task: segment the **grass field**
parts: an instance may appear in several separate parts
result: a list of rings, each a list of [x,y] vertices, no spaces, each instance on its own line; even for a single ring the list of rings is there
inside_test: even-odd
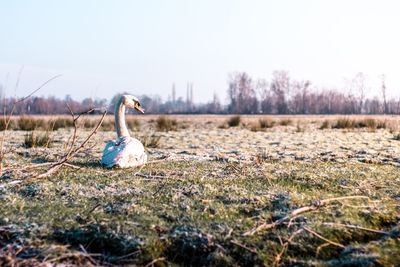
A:
[[[243,116],[238,119],[227,116],[171,116],[161,119],[157,116],[139,116],[129,119],[132,135],[145,142],[151,163],[139,169],[103,169],[99,162],[106,141],[115,138],[111,118],[107,118],[104,126],[77,155],[69,161],[72,165],[64,166],[48,177],[40,179],[34,178],[48,169],[47,163],[56,161],[66,152],[73,130],[68,123],[56,130],[45,129],[49,123],[41,123],[24,131],[17,126],[6,134],[4,171],[0,180],[0,265],[14,265],[29,266],[42,264],[174,266],[399,266],[400,255],[400,118],[385,116],[366,117],[354,116],[267,116]],[[85,139],[98,117],[82,118],[77,143]],[[29,135],[44,136],[46,142],[35,143]],[[55,118],[36,118],[51,121]]]

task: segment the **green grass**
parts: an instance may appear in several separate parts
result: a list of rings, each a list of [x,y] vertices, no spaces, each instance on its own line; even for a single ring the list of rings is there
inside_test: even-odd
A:
[[[186,162],[166,161],[146,166],[139,172],[147,177],[135,176],[136,170],[106,170],[95,164],[78,163],[82,168],[74,171],[64,168],[50,178],[12,187],[0,188],[0,198],[4,204],[0,206],[0,262],[4,264],[8,260],[18,262],[53,261],[57,263],[88,264],[90,260],[82,251],[82,245],[88,253],[98,253],[91,258],[98,264],[130,264],[145,265],[158,258],[160,265],[233,266],[273,265],[285,242],[299,229],[307,227],[332,241],[342,244],[345,248],[326,246],[318,249],[326,242],[305,231],[294,237],[279,263],[284,266],[291,265],[394,265],[400,261],[400,252],[398,216],[400,184],[398,168],[393,166],[357,163],[293,162],[288,163],[263,161],[259,164],[241,164],[214,162]],[[250,236],[242,236],[245,232],[264,222],[272,222],[288,214],[293,210],[327,198],[351,195],[368,196],[370,200],[352,200],[337,202],[313,212],[301,214],[293,220],[291,226],[284,225]],[[322,222],[350,224],[386,231],[388,235],[378,234],[356,229],[329,227]],[[7,245],[23,244],[18,254]]]

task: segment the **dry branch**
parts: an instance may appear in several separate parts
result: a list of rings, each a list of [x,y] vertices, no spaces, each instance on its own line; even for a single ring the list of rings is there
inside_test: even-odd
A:
[[[315,202],[315,203],[309,206],[305,206],[292,211],[291,213],[284,217],[271,223],[264,223],[255,228],[252,229],[248,231],[243,234],[245,236],[250,236],[261,231],[267,230],[273,228],[282,224],[289,220],[289,221],[294,217],[299,215],[300,214],[316,210],[329,204],[336,201],[339,201],[351,199],[370,199],[366,196],[344,196],[346,197],[341,197],[331,198]]]
[[[325,222],[327,223],[322,223],[322,225],[333,227],[343,227],[353,229],[361,230],[370,232],[380,234],[386,235],[390,235],[390,233],[380,230],[373,229],[360,226],[348,224],[333,223]]]
[[[22,102],[28,99],[34,94],[46,85],[55,79],[56,79],[63,75],[56,75],[46,81],[28,95],[14,102],[12,106],[11,110],[7,115],[6,112],[6,107],[4,107],[4,109],[3,118],[5,127],[3,131],[3,133],[0,139],[0,176],[2,175],[3,171],[3,164],[5,156],[8,152],[4,152],[4,146],[6,138],[6,132],[8,129],[14,112],[17,104]],[[20,80],[20,76],[22,71],[22,68],[18,74],[18,78],[16,83],[16,87],[17,89]]]
[[[316,232],[305,226],[304,225],[303,229],[317,237],[329,244],[342,248],[345,248],[345,246],[341,244],[330,240],[324,237]]]
[[[83,142],[78,146],[77,147],[75,146],[77,135],[77,121],[81,115],[86,114],[92,111],[93,111],[93,109],[89,109],[91,110],[81,113],[77,115],[74,114],[70,108],[71,114],[72,118],[73,116],[74,129],[72,141],[70,146],[68,150],[64,156],[57,162],[52,165],[46,172],[41,174],[34,178],[42,178],[46,177],[50,175],[56,171],[62,166],[66,164],[68,160],[69,160],[76,155],[79,151],[85,147],[85,146],[89,141],[97,132],[103,122],[105,117],[108,111],[104,111],[102,116],[96,126]]]
[[[273,266],[279,266],[279,264],[281,261],[283,256],[286,252],[288,248],[288,247],[294,238],[295,237],[302,232],[303,232],[304,229],[302,228],[292,234],[287,241],[283,244],[282,245],[282,249],[280,253],[279,253],[275,256],[275,260]]]

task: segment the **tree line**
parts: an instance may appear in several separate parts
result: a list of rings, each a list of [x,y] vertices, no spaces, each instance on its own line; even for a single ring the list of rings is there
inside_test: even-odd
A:
[[[181,97],[176,98],[173,90],[173,97],[165,101],[159,96],[142,95],[138,96],[147,114],[400,114],[400,99],[387,99],[385,77],[382,76],[381,85],[379,89],[380,95],[372,98],[366,97],[368,87],[364,73],[359,73],[352,79],[348,81],[346,90],[328,89],[322,90],[313,85],[311,81],[307,80],[298,81],[291,78],[287,71],[274,71],[270,81],[263,79],[254,80],[245,72],[231,73],[228,78],[227,98],[228,104],[222,105],[216,93],[208,103],[193,103],[193,86],[191,85],[190,92],[186,100]],[[31,97],[25,101],[16,104],[14,114],[18,115],[29,114],[69,114],[68,106],[73,110],[77,112],[86,110],[90,108],[107,108],[111,114],[117,100],[122,93],[117,93],[111,100],[86,98],[81,101],[74,100],[68,94],[63,100],[52,96],[46,97]],[[14,103],[18,101],[18,98],[3,96],[0,105],[1,112],[9,113]]]

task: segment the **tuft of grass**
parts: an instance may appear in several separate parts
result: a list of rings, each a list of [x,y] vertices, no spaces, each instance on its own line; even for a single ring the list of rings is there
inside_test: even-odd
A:
[[[17,126],[19,130],[26,131],[32,131],[37,129],[39,125],[38,126],[38,122],[39,120],[34,118],[30,116],[22,116],[18,118],[17,122]]]
[[[305,127],[302,125],[301,125],[300,121],[298,121],[296,127],[296,132],[304,132],[305,131]]]
[[[141,127],[140,121],[134,118],[127,118],[126,121],[127,127],[132,130],[135,131],[139,131],[140,129],[140,125]]]
[[[259,119],[258,123],[254,123],[250,125],[250,130],[254,132],[259,131],[265,130],[265,129],[269,128],[273,128],[275,124],[275,121],[271,119],[267,118],[261,118],[263,119]]]
[[[90,119],[87,119],[83,121],[83,127],[87,129],[91,129],[95,127],[96,126],[96,122],[94,120]]]
[[[228,119],[227,123],[229,127],[235,127],[239,126],[241,121],[241,117],[238,115],[234,116],[233,116]]]
[[[273,128],[275,124],[275,121],[271,119],[267,118],[263,118],[259,120],[259,124],[260,128],[264,129],[267,128]]]
[[[50,147],[52,140],[52,138],[48,130],[44,133],[37,133],[36,131],[32,131],[32,132],[26,134],[24,140],[24,144],[23,142],[24,147],[28,148],[41,147]]]
[[[351,129],[355,127],[355,121],[348,118],[339,118],[336,122],[332,127],[332,128],[337,129]]]
[[[113,119],[106,119],[108,120],[104,120],[101,126],[101,130],[104,131],[114,131],[115,129],[115,124]]]
[[[73,127],[73,122],[71,118],[59,117],[57,117],[53,122],[53,130],[57,130],[61,128],[68,128]]]
[[[142,143],[144,147],[149,148],[157,148],[159,147],[161,142],[160,143],[161,137],[153,134],[149,134],[139,138],[139,139]]]
[[[6,128],[6,123],[5,118],[0,118],[0,131],[4,131]],[[8,126],[8,130],[14,130],[16,129],[16,125],[15,120],[11,119]]]
[[[324,120],[322,124],[322,125],[318,128],[322,130],[325,129],[329,129],[331,127],[330,122],[329,120]]]
[[[288,119],[283,119],[279,121],[279,124],[282,126],[288,126],[292,124],[293,123],[291,119],[287,118]]]
[[[378,121],[376,127],[378,129],[384,129],[388,128],[388,126],[386,122],[387,121]]]
[[[165,116],[159,116],[156,121],[156,125],[157,131],[161,131],[165,132],[172,131],[176,131],[177,129],[177,121],[174,119],[170,119]]]
[[[339,118],[333,126],[333,128],[340,129],[351,129],[356,128],[358,129],[363,128],[367,128],[372,131],[374,131],[377,129],[383,129],[387,128],[387,125],[385,121],[377,121],[376,119],[372,118],[368,118],[356,120],[347,118]]]

